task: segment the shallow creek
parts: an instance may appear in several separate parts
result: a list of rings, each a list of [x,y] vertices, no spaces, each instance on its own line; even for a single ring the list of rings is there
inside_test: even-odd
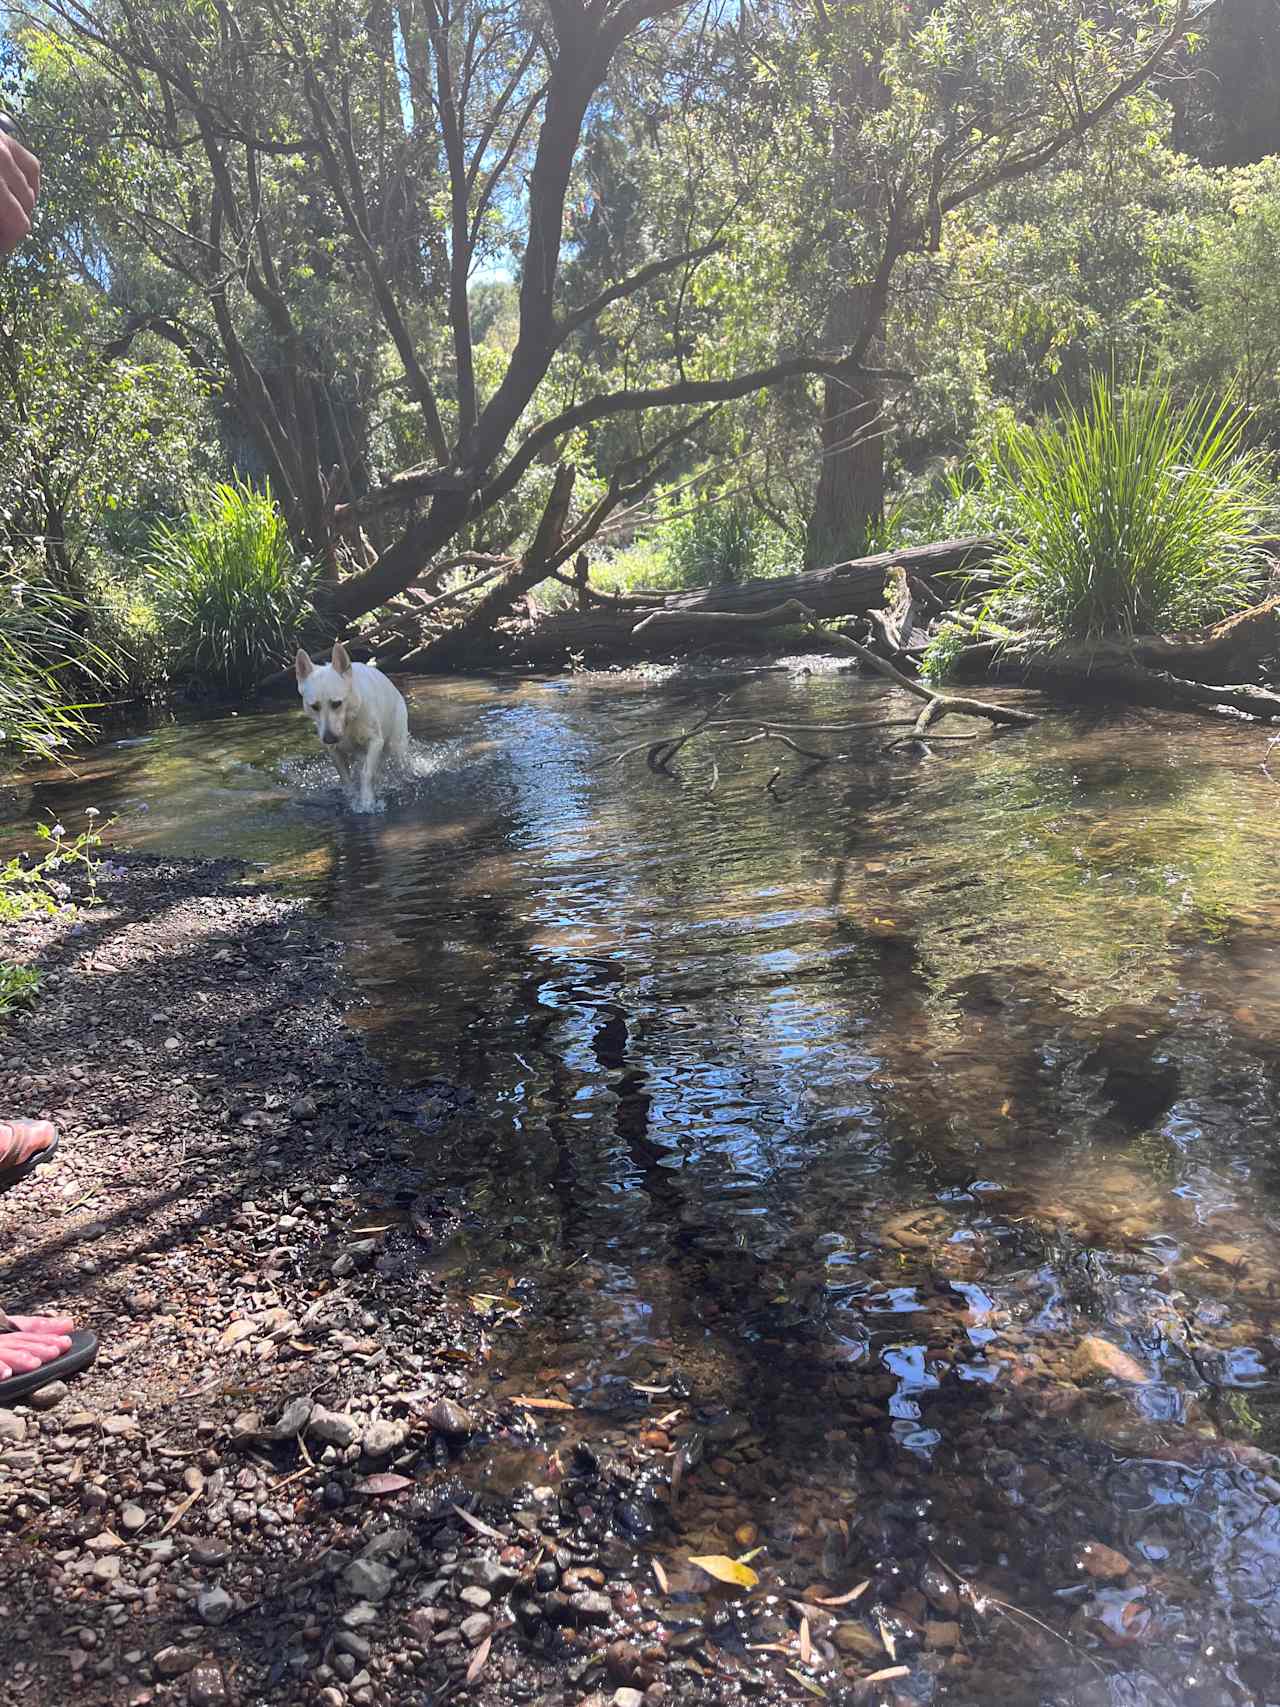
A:
[[[773,746],[689,750],[672,780],[609,754],[689,723],[713,692],[687,680],[587,678],[560,682],[450,680],[412,688],[415,776],[376,818],[343,816],[324,761],[296,712],[171,724],[110,744],[1,798],[10,832],[52,813],[74,830],[90,805],[117,816],[109,837],[137,848],[245,858],[316,895],[345,945],[359,1024],[399,1078],[427,1185],[416,1206],[370,1181],[370,1207],[403,1224],[388,1249],[521,1323],[495,1329],[492,1378],[502,1394],[555,1396],[576,1410],[570,1435],[686,1439],[677,1527],[653,1541],[676,1595],[698,1588],[686,1555],[764,1549],[794,1583],[850,1584],[861,1565],[901,1574],[920,1623],[951,1620],[956,1580],[975,1583],[993,1647],[936,1674],[948,1700],[1173,1703],[1280,1700],[1280,1183],[1280,784],[1266,772],[1267,735],[1249,727],[1128,713],[1055,713],[1029,732],[877,758],[874,734],[813,738],[861,756],[796,783],[799,760]],[[758,673],[727,679],[738,713],[817,723],[903,714],[892,691],[832,674]],[[538,1412],[543,1446],[511,1457],[513,1485],[565,1428],[559,1412]]]

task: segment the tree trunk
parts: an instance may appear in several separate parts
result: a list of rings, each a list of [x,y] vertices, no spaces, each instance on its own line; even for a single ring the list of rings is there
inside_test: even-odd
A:
[[[858,385],[828,377],[823,386],[821,429],[822,460],[806,538],[806,565],[813,567],[857,556],[866,549],[869,530],[882,519],[884,495],[884,425],[880,399],[864,381]]]
[[[997,541],[985,536],[970,536],[873,556],[790,575],[669,595],[638,609],[635,604],[612,609],[600,605],[588,613],[568,612],[546,617],[506,647],[526,661],[554,668],[576,654],[598,661],[671,655],[719,639],[723,650],[725,635],[733,629],[733,650],[778,649],[777,628],[794,600],[820,620],[865,614],[885,604],[887,575],[901,565],[944,605],[950,605],[982,572],[997,548]],[[773,621],[731,625],[710,620],[719,615],[758,618],[771,612]],[[483,647],[495,637],[477,633],[473,643]],[[645,617],[659,611],[662,619],[642,627]],[[956,575],[956,584],[948,589],[947,578]]]

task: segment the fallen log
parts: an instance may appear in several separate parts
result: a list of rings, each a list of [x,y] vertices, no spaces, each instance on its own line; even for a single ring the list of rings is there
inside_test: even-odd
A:
[[[886,575],[899,566],[941,605],[950,605],[975,581],[985,585],[984,571],[996,552],[997,542],[989,536],[970,536],[868,556],[820,569],[667,595],[646,622],[636,624],[633,611],[596,609],[588,613],[565,612],[547,616],[507,647],[538,666],[555,666],[576,655],[592,661],[662,656],[706,645],[711,630],[729,633],[722,619],[745,617],[755,621],[736,626],[732,643],[744,649],[777,644],[768,631],[791,619],[777,616],[796,600],[819,620],[861,616],[884,605]]]

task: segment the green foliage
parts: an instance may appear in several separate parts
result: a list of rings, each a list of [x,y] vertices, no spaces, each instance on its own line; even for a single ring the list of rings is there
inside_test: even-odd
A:
[[[783,572],[787,557],[787,543],[777,526],[741,497],[699,505],[673,515],[662,527],[661,536],[678,586],[691,587],[740,582],[755,577]]]
[[[1203,395],[1178,408],[1162,386],[1116,386],[1096,374],[1085,406],[1065,405],[1059,418],[1038,426],[1013,428],[997,443],[988,479],[1005,500],[1008,517],[999,564],[1007,580],[990,608],[1029,623],[1053,643],[1157,632],[1217,618],[1245,598],[1257,566],[1251,538],[1267,500],[1264,458],[1241,447],[1246,417],[1241,410]]]
[[[25,580],[14,565],[0,561],[0,747],[27,758],[49,759],[67,747],[86,738],[91,730],[90,715],[105,688],[119,677],[112,658],[82,633],[87,612],[75,599],[52,591],[42,582]]]
[[[216,485],[176,523],[163,522],[155,529],[147,558],[174,675],[198,679],[231,693],[251,686],[291,656],[309,608],[310,595],[316,578],[314,564],[295,556],[283,516],[271,496],[239,480]]]
[[[89,904],[97,901],[97,882],[101,866],[102,827],[97,826],[98,809],[89,807],[84,815],[90,820],[87,828],[70,837],[61,822],[37,824],[36,834],[48,850],[37,856],[13,856],[0,867],[0,922],[14,923],[34,914],[53,915],[69,903],[71,891],[63,874],[77,872],[85,879]]]
[[[0,1020],[19,1008],[33,1003],[42,983],[41,974],[35,969],[16,964],[0,961]]]

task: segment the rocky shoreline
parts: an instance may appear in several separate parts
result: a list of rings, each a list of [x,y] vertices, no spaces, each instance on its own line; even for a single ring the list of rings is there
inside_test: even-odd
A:
[[[0,1615],[7,1645],[6,1701],[28,1707],[72,1699],[104,1707],[388,1706],[466,1699],[484,1707],[638,1707],[748,1699],[847,1703],[991,1700],[997,1671],[1014,1692],[1027,1667],[1076,1673],[1082,1654],[1037,1617],[993,1621],[976,1588],[935,1559],[928,1477],[884,1442],[883,1404],[866,1388],[858,1457],[881,1502],[874,1522],[776,1510],[762,1536],[731,1488],[777,1486],[751,1419],[693,1395],[678,1374],[635,1389],[627,1415],[588,1416],[556,1369],[510,1397],[523,1300],[445,1290],[429,1266],[467,1208],[436,1191],[422,1163],[424,1127],[464,1142],[470,1105],[448,1084],[393,1085],[344,1017],[341,951],[316,913],[232,864],[116,856],[104,865],[98,904],[6,928],[5,955],[42,970],[38,1006],[0,1028],[0,1111],[56,1120],[64,1136],[56,1160],[0,1199],[1,1301],[12,1310],[65,1312],[98,1333],[102,1353],[89,1373],[0,1415]],[[1131,1612],[1145,1592],[1131,1559],[1094,1539],[1063,1567]],[[1009,1514],[987,1513],[975,1488],[983,1574],[1003,1586]],[[826,1539],[818,1581],[787,1545],[787,1525]],[[1072,1698],[1101,1701],[1101,1671]]]
[[[632,1431],[598,1452],[554,1411],[494,1406],[484,1373],[513,1329],[509,1300],[453,1299],[395,1244],[430,1239],[459,1209],[434,1198],[414,1151],[421,1127],[459,1112],[449,1086],[393,1087],[342,1016],[339,948],[306,905],[262,887],[239,865],[115,855],[104,867],[97,904],[8,927],[4,954],[42,971],[39,1005],[0,1028],[0,1110],[57,1121],[63,1141],[57,1158],[0,1199],[1,1299],[12,1309],[65,1312],[98,1333],[102,1350],[92,1371],[0,1414],[0,1613],[7,1647],[6,1700],[27,1706],[71,1699],[112,1707],[244,1707],[260,1701],[339,1707],[450,1700],[628,1707],[747,1694],[810,1695],[743,1653],[752,1625],[731,1589],[710,1601],[668,1588],[637,1549],[663,1514],[675,1442]],[[822,1633],[837,1617],[813,1606],[809,1666],[850,1666],[848,1644]],[[857,1673],[901,1675],[868,1639]],[[770,1595],[764,1636],[801,1624]],[[700,1435],[682,1449],[691,1473],[702,1450]],[[369,1200],[405,1206],[401,1216],[371,1213]]]

